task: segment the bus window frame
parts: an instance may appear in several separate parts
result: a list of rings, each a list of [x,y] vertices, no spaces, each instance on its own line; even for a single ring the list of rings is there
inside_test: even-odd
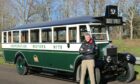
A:
[[[66,35],[67,39],[66,43],[75,44],[75,43],[79,43],[79,35],[78,31],[79,29],[79,25],[69,25],[65,28],[68,29],[66,31]],[[69,33],[70,28],[76,28],[76,42],[70,42]]]
[[[3,31],[2,34],[2,43],[8,43],[8,31]],[[5,37],[5,38],[4,39],[4,37]]]
[[[46,28],[41,28],[41,43],[52,43],[52,31],[52,27],[44,27]],[[50,39],[51,41],[47,42],[43,42],[42,37],[42,31],[44,30],[50,30],[51,34],[51,38]]]
[[[87,31],[86,31],[82,33],[87,33],[85,32],[90,33],[90,31],[89,24],[82,24],[80,25],[79,26],[79,44],[80,43],[84,42],[82,41],[81,40],[81,32],[80,28],[82,28],[80,26],[84,26],[85,26]]]
[[[12,32],[10,31],[8,31],[8,43],[12,43]],[[9,38],[9,34],[10,32],[10,36]],[[9,40],[10,38],[10,42]]]
[[[21,31],[20,39],[21,41],[19,42],[24,43],[29,43],[29,32],[27,29],[25,30],[26,29],[22,30]],[[28,40],[27,42],[22,42],[22,37],[22,32],[25,32],[26,31],[28,34],[27,38],[28,37],[27,41]]]
[[[61,43],[59,44],[63,43],[63,44],[67,42],[67,26],[65,25],[63,26],[53,26],[52,29],[52,43]],[[65,28],[65,34],[66,32],[65,37],[65,42],[55,42],[54,35],[55,29],[57,29],[58,28]]]
[[[106,35],[106,40],[97,40],[97,42],[100,41],[100,42],[105,42],[111,40],[109,39],[109,33],[108,32],[109,31],[107,26],[104,26],[105,29],[105,32],[103,32],[102,34],[105,34]],[[94,33],[94,32],[92,32],[90,26],[93,26],[94,28],[97,28],[97,27],[94,27],[94,26],[97,26],[97,25],[90,24],[88,26],[90,31],[91,36],[92,34],[101,34],[101,33]],[[101,25],[98,25],[98,26],[101,26]]]
[[[20,35],[19,35],[21,30],[12,30],[12,43],[20,43]],[[14,32],[18,32],[18,42],[15,42],[14,39]]]
[[[1,43],[5,43],[3,42],[4,34],[3,36],[3,32],[2,30],[1,36],[2,38]]]
[[[29,38],[28,36],[29,40],[28,42],[31,43],[40,43],[40,28],[30,28],[28,31]],[[38,42],[32,42],[31,37],[31,31],[33,31],[34,30],[38,30]]]
[[[45,42],[48,43],[61,43],[59,44],[64,43],[71,43],[71,44],[75,43],[73,44],[78,43],[82,43],[80,40],[80,26],[85,26],[87,30],[87,32],[90,32],[90,26],[88,25],[93,25],[98,26],[96,25],[101,25],[99,22],[98,24],[92,23],[88,23],[86,24],[72,24],[64,25],[52,26],[46,27],[34,28],[20,29],[12,30],[8,31],[3,31],[3,36],[2,40],[3,38],[2,42],[4,43],[4,32],[6,32],[6,35],[9,34],[7,32],[11,32],[11,43],[45,43],[43,42],[42,41],[42,30],[49,29],[51,30],[51,42]],[[56,29],[57,28],[65,28],[65,34],[66,32],[65,36],[66,34],[65,41],[66,42],[54,42],[54,29]],[[76,42],[70,42],[69,39],[69,28],[72,28],[70,27],[75,27],[76,29]],[[37,42],[31,42],[31,31],[33,30],[37,30],[38,32],[38,37]],[[28,33],[28,42],[21,42],[21,35],[22,31],[27,31]],[[18,33],[19,38],[19,42],[13,42],[13,33],[16,31],[18,31],[19,35]],[[6,38],[7,39],[8,39],[8,37],[7,35]],[[7,41],[6,39],[6,43],[9,43],[7,42],[8,40]]]

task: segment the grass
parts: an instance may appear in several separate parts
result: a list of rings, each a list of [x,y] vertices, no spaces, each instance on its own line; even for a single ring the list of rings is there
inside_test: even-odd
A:
[[[140,39],[137,39],[133,40],[113,40],[113,44],[118,47],[118,52],[127,52],[131,53],[135,56],[140,57]],[[135,65],[135,70],[138,74],[137,75],[137,79],[139,79],[140,81],[140,65]]]
[[[4,57],[0,56],[0,64],[4,64],[5,63],[3,58]]]
[[[137,79],[139,79],[140,81],[140,66],[136,65],[135,66],[135,70],[137,73]]]
[[[2,55],[2,49],[0,44],[0,64],[4,64],[5,63]]]
[[[139,56],[140,58],[140,39],[137,39],[133,40],[113,40],[113,44],[118,47],[118,51],[121,52],[127,52],[131,53],[135,56]]]

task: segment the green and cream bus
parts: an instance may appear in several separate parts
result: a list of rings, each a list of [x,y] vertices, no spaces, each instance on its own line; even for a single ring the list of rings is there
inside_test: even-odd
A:
[[[96,65],[95,69],[96,77],[96,82],[98,82],[99,84],[100,79],[103,74],[108,73],[106,74],[107,76],[109,72],[113,71],[117,73],[122,73],[124,72],[120,64],[121,70],[118,72],[119,71],[114,71],[114,69],[118,69],[118,67],[116,67],[118,59],[115,60],[117,61],[113,61],[114,58],[125,54],[117,54],[117,49],[111,46],[110,48],[109,44],[110,46],[109,39],[109,35],[108,31],[110,26],[122,25],[122,17],[117,17],[119,16],[113,17],[107,16],[98,17],[88,16],[83,16],[85,17],[80,17],[67,19],[58,21],[46,22],[42,23],[28,24],[22,25],[9,30],[3,30],[2,33],[2,45],[5,61],[9,63],[15,63],[17,68],[17,72],[22,75],[24,75],[30,72],[35,70],[42,71],[47,71],[64,72],[69,73],[75,78],[77,82],[80,80],[80,72],[81,56],[79,53],[79,49],[84,39],[83,35],[86,31],[87,32],[92,36],[94,36],[95,40],[95,42],[98,48],[98,52],[96,58]],[[124,55],[123,57],[127,59],[128,65],[133,64],[133,61],[129,63],[129,59],[133,58],[133,56],[129,54],[128,59]],[[124,81],[130,82],[128,81],[132,80],[132,78],[128,76],[128,78],[124,76],[118,76],[120,77],[124,77]],[[112,8],[117,7],[115,6],[108,6],[108,10]],[[110,62],[113,66],[108,66],[109,64]],[[118,9],[114,9],[112,10],[116,10]],[[130,74],[130,76],[132,75],[134,74]]]

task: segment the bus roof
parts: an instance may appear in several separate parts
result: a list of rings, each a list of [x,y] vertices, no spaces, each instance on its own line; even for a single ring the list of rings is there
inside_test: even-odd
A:
[[[27,24],[15,27],[14,30],[17,29],[25,29],[32,28],[45,27],[55,26],[64,25],[76,24],[89,23],[99,23],[101,22],[97,19],[94,18],[96,17],[90,16],[81,16],[83,17],[78,17],[72,18],[61,20],[48,22],[38,23]]]

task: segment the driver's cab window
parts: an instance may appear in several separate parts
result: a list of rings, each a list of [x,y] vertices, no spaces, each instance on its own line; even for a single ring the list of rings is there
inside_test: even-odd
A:
[[[90,25],[92,36],[93,38],[94,36],[95,40],[102,41],[103,40],[107,40],[106,28],[98,26],[99,27],[91,26]]]
[[[106,32],[105,28],[101,27],[95,27],[91,26],[91,32],[94,33],[106,33]]]
[[[86,25],[80,25],[80,42],[83,42],[84,40],[84,35],[87,31],[87,29]]]
[[[77,35],[77,27],[70,27],[69,30],[69,42],[72,43],[76,43]]]

